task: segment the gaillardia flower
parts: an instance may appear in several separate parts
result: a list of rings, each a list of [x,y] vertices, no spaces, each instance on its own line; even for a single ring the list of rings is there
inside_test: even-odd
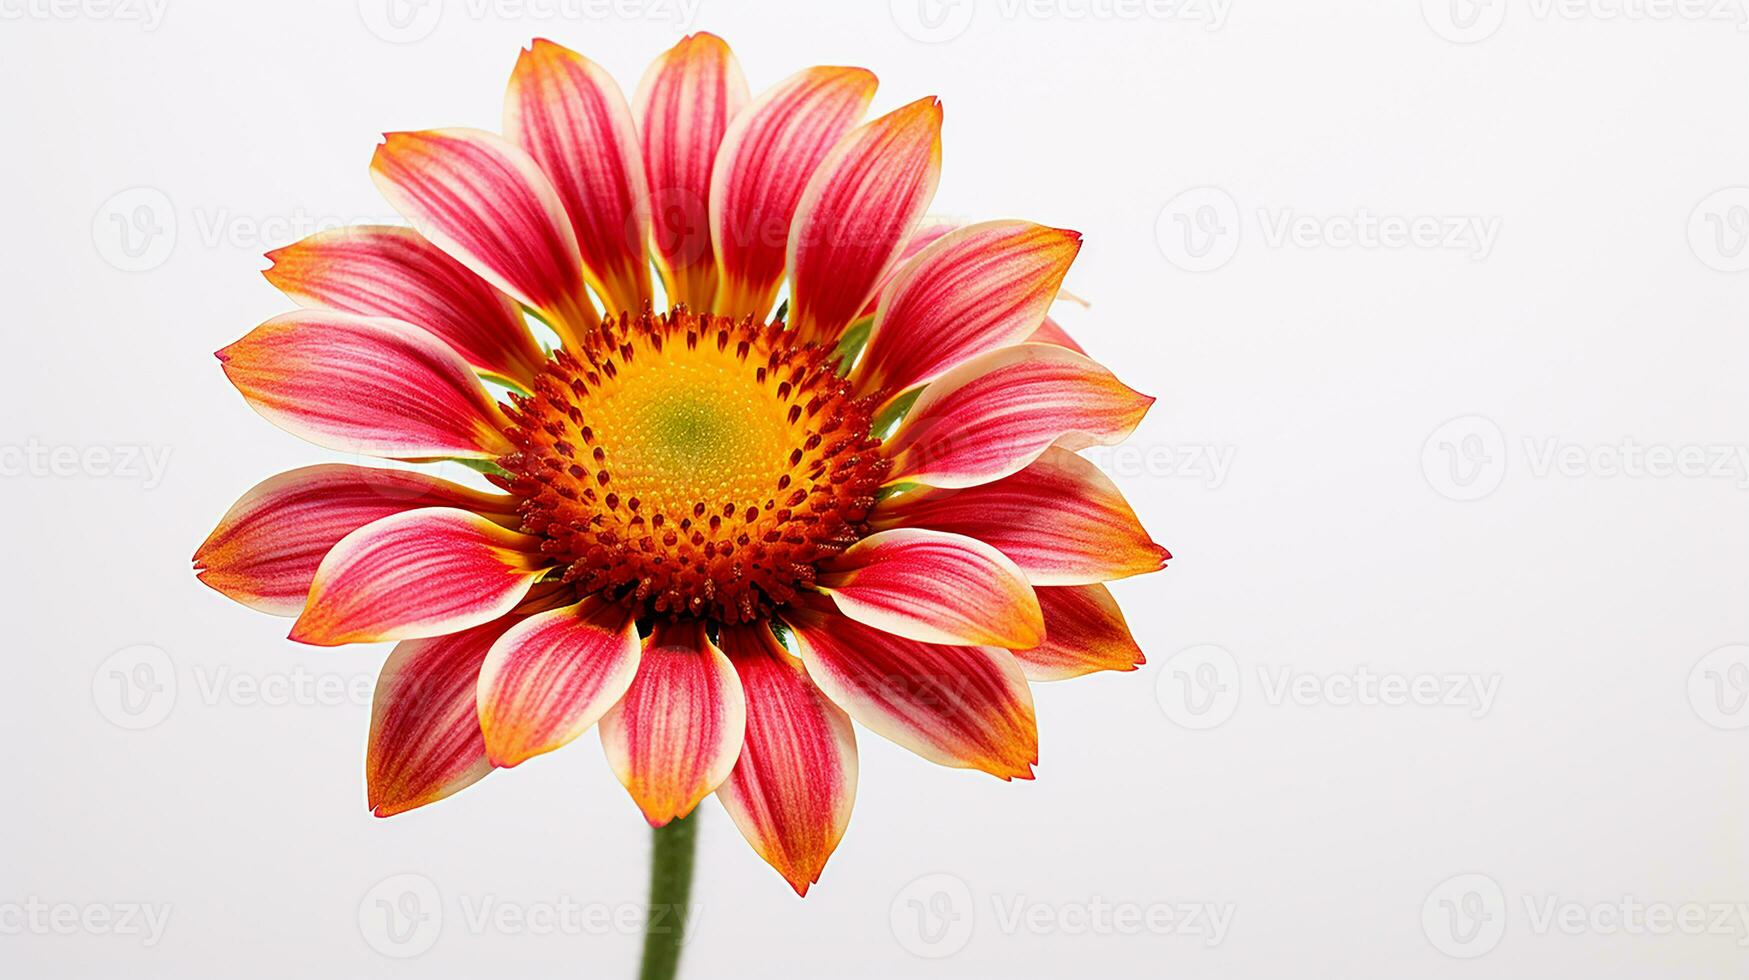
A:
[[[475,489],[414,470],[327,463],[287,472],[255,486],[227,513],[194,557],[202,581],[237,601],[295,619],[291,639],[321,645],[398,640],[378,680],[367,759],[368,804],[383,817],[424,805],[597,729],[611,766],[653,826],[684,817],[713,791],[756,851],[804,894],[845,832],[857,778],[852,720],[938,764],[1030,779],[1038,744],[1028,682],[1134,668],[1144,660],[1104,582],[1160,569],[1166,559],[1112,483],[1074,450],[1126,438],[1152,403],[1088,357],[1046,316],[1081,242],[1078,233],[1010,219],[961,226],[923,219],[939,174],[941,105],[927,97],[862,123],[877,82],[861,68],[809,67],[752,99],[733,55],[718,37],[686,37],[650,67],[630,104],[598,65],[545,40],[522,52],[509,81],[503,136],[464,128],[388,134],[370,165],[375,183],[411,225],[339,228],[274,251],[266,277],[302,308],[270,319],[217,354],[230,381],[266,419],[328,450],[403,461],[469,461],[499,492]],[[546,350],[525,313],[557,338]]]

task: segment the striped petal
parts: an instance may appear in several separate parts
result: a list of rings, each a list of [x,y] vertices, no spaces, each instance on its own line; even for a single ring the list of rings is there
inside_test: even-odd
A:
[[[628,689],[637,670],[640,648],[634,617],[626,606],[593,598],[580,603],[535,615],[516,625],[494,644],[478,677],[479,720],[493,765],[509,767],[569,743],[597,722]]]
[[[959,366],[926,387],[884,448],[894,459],[888,482],[917,482],[939,487],[965,487],[989,482],[1023,469],[1055,442],[1073,448],[1120,442],[1134,429],[1154,400],[1123,385],[1109,371],[1085,356],[1054,345],[1021,344],[989,352]]]
[[[487,757],[475,706],[475,683],[487,650],[513,621],[505,617],[452,635],[399,642],[384,664],[375,688],[366,763],[368,803],[375,816],[388,817],[443,799],[483,778],[493,768]]]
[[[855,796],[858,760],[851,719],[816,688],[799,662],[779,645],[766,622],[722,628],[720,646],[733,663],[745,692],[747,715],[745,742],[730,778],[717,789],[717,796],[748,842],[801,895],[805,895],[844,835]]]
[[[1078,353],[1086,354],[1084,348],[1076,341],[1054,320],[1047,316],[1038,328],[1027,338],[1027,342],[1053,345],[1063,347]]]
[[[845,616],[885,631],[926,643],[981,645],[1027,648],[1038,644],[1044,635],[1043,622],[1034,592],[1017,565],[989,545],[965,536],[917,528],[896,528],[867,536],[836,557],[819,579],[819,585]]]
[[[536,539],[513,532],[479,515],[454,508],[427,508],[391,515],[353,531],[335,545],[317,568],[306,608],[291,630],[290,639],[322,646],[437,636],[462,630],[503,616],[516,606],[544,570]]]
[[[981,353],[1022,342],[1039,327],[1080,247],[1079,233],[1006,219],[970,226],[942,237],[906,263],[882,295],[867,349],[852,375],[866,391],[886,389],[895,395],[938,376]]]
[[[1142,652],[1131,635],[1118,604],[1104,585],[1038,587],[1037,592],[1044,615],[1046,634],[1044,642],[1032,649],[1013,652],[1027,678],[1036,681],[1067,679],[1098,671],[1132,671],[1146,662]]]
[[[1151,540],[1116,485],[1090,461],[1064,449],[1052,447],[1022,471],[987,484],[956,490],[922,489],[892,497],[880,505],[874,517],[876,527],[924,527],[972,537],[991,545],[1015,562],[1033,585],[1076,585],[1108,581],[1159,570],[1171,554]]]
[[[612,76],[580,54],[545,39],[537,39],[520,54],[509,83],[505,101],[504,132],[538,163],[556,190],[573,229],[589,285],[604,299],[610,313],[640,310],[652,297],[645,248],[650,228],[649,200],[642,156],[630,109]]]
[[[945,766],[980,770],[1005,779],[1032,778],[1031,768],[1037,761],[1037,732],[1031,693],[1017,662],[1009,652],[997,648],[934,645],[897,637],[839,615],[826,606],[791,604],[783,615],[794,631],[806,669],[818,688],[862,725],[929,760]]]
[[[702,621],[658,622],[645,642],[635,679],[623,698],[601,719],[600,732],[608,762],[653,827],[687,815],[728,777],[741,751],[746,724],[746,705],[739,677],[725,654],[707,639]]]
[[[938,100],[928,96],[858,127],[837,144],[808,181],[791,227],[786,255],[791,285],[790,323],[804,341],[827,342],[835,340],[867,301],[913,231],[933,197],[940,176],[942,110]]]
[[[356,529],[388,515],[418,508],[443,506],[500,516],[501,523],[514,520],[515,500],[508,496],[478,491],[422,473],[338,464],[316,464],[273,476],[250,489],[227,512],[193,556],[198,578],[210,587],[247,606],[276,615],[295,616],[301,612],[318,565],[335,543]]]
[[[396,319],[427,329],[451,347],[473,368],[526,386],[540,370],[546,358],[525,325],[516,303],[409,228],[390,226],[356,226],[321,232],[266,254],[273,263],[262,275],[299,305]]]
[[[500,136],[475,129],[456,128],[386,134],[371,163],[372,178],[383,195],[424,237],[495,286],[535,311],[570,344],[577,330],[594,325],[598,317],[583,285],[582,258],[574,230],[556,189],[537,163],[523,150]]]
[[[906,240],[894,261],[884,273],[873,294],[860,312],[857,318],[873,317],[878,307],[878,301],[909,260],[942,237],[964,226],[963,222],[940,216],[926,215]]]
[[[257,412],[276,425],[319,446],[340,451],[403,459],[454,457],[481,459],[503,455],[513,448],[502,432],[508,423],[467,363],[450,347],[426,331],[398,321],[325,310],[301,310],[276,316],[216,354],[228,378]]]
[[[685,37],[656,60],[646,72],[633,99],[651,199],[652,251],[670,305],[683,303],[693,310],[710,311],[717,283],[716,258],[710,240],[709,204],[712,168],[729,123],[749,101],[748,85],[729,46],[714,34],[700,33]]]
[[[784,275],[786,248],[797,206],[809,179],[836,142],[854,127],[872,99],[877,83],[873,74],[858,68],[814,67],[791,76],[764,93],[731,121],[722,141],[710,179],[709,218],[718,271],[718,286],[713,311],[739,317],[750,313],[761,320],[769,312]]]

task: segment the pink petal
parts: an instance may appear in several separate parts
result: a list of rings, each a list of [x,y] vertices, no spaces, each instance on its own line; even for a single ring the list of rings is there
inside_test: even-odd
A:
[[[383,195],[424,237],[503,291],[539,313],[568,343],[574,339],[576,330],[595,325],[598,317],[585,289],[578,241],[557,191],[537,163],[516,145],[496,135],[478,130],[460,128],[386,134],[371,163],[372,178]]]
[[[784,618],[794,631],[806,669],[818,688],[862,725],[929,760],[949,767],[979,769],[1004,779],[1032,777],[1031,767],[1037,762],[1037,733],[1031,694],[1017,661],[1007,651],[994,648],[926,644],[889,634],[844,617],[826,607],[795,605],[785,607]]]
[[[396,319],[427,329],[447,344],[475,369],[526,385],[541,369],[546,357],[526,327],[520,310],[512,300],[412,230],[393,226],[356,226],[317,233],[294,244],[266,253],[274,265],[263,273],[270,282],[300,305]]]
[[[272,318],[217,354],[227,376],[257,412],[280,427],[326,449],[402,459],[493,458],[513,449],[502,430],[509,424],[470,368],[455,351],[427,331],[397,321],[324,310],[299,310]]]
[[[963,222],[954,219],[926,214],[904,243],[894,261],[883,274],[873,294],[858,315],[858,319],[872,318],[878,308],[878,300],[908,261],[943,236],[964,226]]]
[[[884,500],[873,517],[878,527],[922,527],[964,535],[983,541],[1013,560],[1033,585],[1076,585],[1108,581],[1159,570],[1171,554],[1151,540],[1116,486],[1091,462],[1071,452],[1053,446],[1023,470],[990,483],[958,490],[921,489]]]
[[[534,615],[518,624],[494,644],[478,677],[479,719],[493,764],[507,768],[569,743],[600,719],[632,684],[641,652],[634,618],[628,607],[593,597],[581,603]]]
[[[431,637],[456,632],[503,616],[517,605],[543,571],[545,562],[537,553],[539,540],[510,531],[480,515],[458,509],[437,507],[396,513],[353,531],[335,545],[318,567],[304,612],[291,629],[291,639],[324,647],[347,643]]]
[[[1146,662],[1142,652],[1131,635],[1118,604],[1103,584],[1060,587],[1040,587],[1036,590],[1044,613],[1047,637],[1037,648],[1012,652],[1030,681],[1067,679],[1098,671],[1132,671]]]
[[[636,676],[625,696],[601,719],[600,732],[607,760],[653,827],[687,815],[728,777],[741,750],[746,724],[746,706],[740,680],[727,657],[707,639],[702,621],[658,622],[645,643]]]
[[[623,94],[610,74],[579,54],[545,39],[537,39],[519,56],[506,94],[504,132],[529,154],[551,180],[571,223],[589,284],[605,300],[609,313],[640,310],[652,297],[645,248],[650,229],[648,192],[637,133]]]
[[[807,182],[792,224],[786,254],[791,286],[790,323],[801,339],[822,342],[834,341],[872,295],[931,201],[940,175],[942,110],[939,101],[931,96],[909,104],[859,127],[836,145]]]
[[[253,487],[232,506],[193,556],[199,579],[210,587],[247,606],[276,615],[295,616],[301,612],[318,565],[335,543],[356,529],[388,515],[412,509],[439,506],[460,508],[494,516],[503,524],[514,521],[515,498],[478,491],[422,473],[338,464],[318,464],[279,474]]]
[[[647,71],[634,98],[635,112],[643,142],[643,157],[651,197],[652,250],[670,304],[684,304],[696,311],[710,311],[717,283],[716,257],[711,245],[709,207],[712,168],[729,123],[749,102],[748,86],[728,45],[713,34],[699,33],[685,37],[656,60]]]
[[[812,684],[801,664],[778,644],[768,624],[723,627],[719,643],[737,670],[748,704],[745,742],[730,778],[717,789],[717,796],[754,850],[786,879],[799,895],[805,895],[844,835],[851,813],[857,781],[857,748],[849,717]]]
[[[730,122],[712,169],[709,206],[711,234],[718,265],[718,286],[713,311],[738,317],[750,314],[761,320],[769,312],[784,275],[787,243],[793,218],[807,182],[833,146],[861,118],[875,92],[876,78],[859,68],[815,67],[796,73],[764,93]]]
[[[476,679],[487,650],[513,621],[506,618],[444,636],[398,643],[381,670],[374,694],[366,767],[369,806],[375,815],[386,818],[442,799],[480,780],[491,771],[475,709]]]
[[[993,547],[962,535],[912,528],[896,528],[866,536],[832,561],[818,583],[845,616],[894,634],[928,643],[1000,646],[1022,649],[1036,645],[1043,637],[1043,624],[1035,595],[1020,569]]]
[[[1154,400],[1123,385],[1109,371],[1082,355],[1053,345],[1021,344],[982,354],[945,374],[927,387],[882,449],[894,458],[889,483],[916,482],[939,487],[963,487],[986,483],[1021,470],[1059,440],[1071,448],[1120,442],[1134,429]]]
[[[1038,329],[1081,245],[1079,233],[1006,219],[970,226],[942,237],[904,265],[882,295],[867,348],[852,375],[864,390],[886,390],[896,394],[931,380],[978,354],[1021,342]]]
[[[1047,316],[1035,332],[1027,338],[1027,342],[1056,345],[1085,355],[1085,349],[1076,341],[1055,321]]]

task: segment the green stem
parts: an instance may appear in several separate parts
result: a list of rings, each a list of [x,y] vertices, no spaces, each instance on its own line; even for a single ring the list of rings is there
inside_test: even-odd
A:
[[[687,918],[695,860],[696,824],[692,818],[676,820],[653,830],[650,886],[648,914],[640,975],[641,980],[672,980],[676,975],[682,947],[684,926]]]

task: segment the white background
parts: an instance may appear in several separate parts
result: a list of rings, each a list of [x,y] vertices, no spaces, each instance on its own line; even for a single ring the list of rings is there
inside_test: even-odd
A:
[[[1087,244],[1067,284],[1093,306],[1058,310],[1092,353],[1160,400],[1124,455],[1101,456],[1174,559],[1168,572],[1115,586],[1151,663],[1140,672],[1037,687],[1043,759],[1030,785],[931,767],[864,731],[860,793],[849,834],[812,896],[799,901],[706,801],[690,977],[1741,977],[1749,960],[1749,912],[1660,936],[1614,917],[1624,903],[1665,909],[1749,902],[1749,708],[1749,469],[1749,272],[1749,42],[1740,5],[1584,5],[1238,0],[1209,5],[738,2],[569,4],[431,0],[398,30],[379,4],[0,0],[7,377],[3,428],[7,634],[0,712],[9,761],[0,823],[0,974],[24,977],[631,977],[639,937],[594,923],[539,935],[471,917],[488,901],[534,918],[565,901],[609,912],[642,902],[648,831],[590,737],[427,809],[383,822],[366,814],[361,773],[369,687],[387,647],[314,650],[195,582],[187,558],[226,506],[259,478],[324,456],[254,416],[225,381],[210,353],[289,305],[258,276],[262,252],[332,222],[390,218],[365,169],[381,131],[498,123],[502,87],[520,45],[542,34],[584,51],[632,87],[647,61],[689,28],[724,34],[757,91],[806,63],[863,64],[881,76],[878,111],[933,93],[946,102],[945,169],[935,210],[964,218],[1020,216],[1082,230]],[[1466,692],[1420,704],[1352,704],[1345,685],[1361,674],[1495,686],[1487,711]],[[1345,242],[1361,217],[1495,230],[1489,241]],[[1104,907],[1216,910],[1224,918],[1123,935]],[[97,921],[141,902],[170,912],[157,941]],[[392,930],[378,899],[424,914],[419,930]],[[151,453],[162,472],[104,462],[102,449]]]

